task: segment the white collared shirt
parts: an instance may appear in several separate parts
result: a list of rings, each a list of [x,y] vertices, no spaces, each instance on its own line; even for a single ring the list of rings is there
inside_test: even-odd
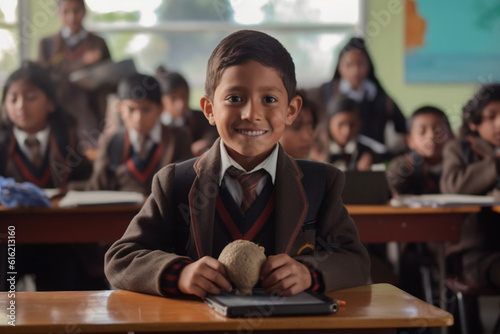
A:
[[[229,192],[237,204],[240,205],[243,198],[243,191],[239,181],[226,175],[226,171],[229,167],[233,166],[248,173],[251,173],[260,169],[266,170],[271,178],[272,183],[275,183],[279,143],[277,143],[269,156],[263,161],[250,171],[246,172],[245,169],[230,157],[221,139],[220,143],[221,165],[219,185],[221,185],[223,179]],[[259,195],[264,187],[269,177],[267,176],[261,178],[256,188],[257,195]]]
[[[75,47],[77,45],[88,36],[88,31],[82,28],[79,32],[73,35],[72,34],[71,30],[67,27],[63,27],[61,31],[61,35],[66,44],[71,48]]]
[[[13,127],[13,133],[19,146],[22,153],[30,160],[32,160],[32,153],[30,149],[26,145],[25,140],[31,135],[17,127]],[[40,131],[35,134],[36,139],[40,142],[40,152],[43,158],[44,157],[48,148],[50,133],[50,127],[48,124],[44,129]]]
[[[163,124],[169,126],[181,127],[187,125],[184,118],[174,118],[169,112],[164,110],[161,115],[160,117],[162,125]]]
[[[357,102],[361,102],[365,97],[370,101],[374,99],[377,93],[377,88],[374,83],[367,79],[364,80],[358,90],[353,89],[348,81],[341,78],[339,86],[339,91],[343,94]]]
[[[157,144],[161,142],[162,134],[162,128],[161,124],[158,120],[148,134],[148,139],[145,145],[145,148],[147,152],[152,148],[154,144]],[[128,129],[129,136],[131,145],[132,145],[134,152],[139,152],[140,148],[139,137],[139,133],[133,129]]]

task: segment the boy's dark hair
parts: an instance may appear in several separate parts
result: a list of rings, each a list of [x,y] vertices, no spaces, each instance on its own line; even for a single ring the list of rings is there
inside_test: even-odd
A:
[[[65,112],[59,106],[56,94],[56,86],[50,77],[50,75],[40,64],[30,61],[24,61],[19,68],[10,74],[5,83],[3,89],[2,94],[0,114],[0,127],[9,127],[13,125],[8,118],[5,106],[5,101],[8,92],[12,84],[19,81],[24,81],[40,89],[55,106],[55,111],[49,114],[47,120],[52,126],[69,125],[75,125],[75,120]]]
[[[170,95],[174,91],[179,88],[184,87],[189,91],[189,87],[188,83],[184,77],[180,73],[167,71],[163,66],[159,66],[156,71],[155,76],[159,83],[162,95]]]
[[[446,125],[449,132],[452,133],[452,130],[447,116],[444,111],[436,107],[428,105],[421,107],[414,111],[412,115],[408,118],[407,123],[407,128],[410,133],[414,121],[418,116],[431,114],[443,119]]]
[[[135,73],[123,79],[118,83],[117,92],[118,98],[121,100],[130,99],[138,101],[148,100],[158,104],[162,105],[160,86],[159,82],[155,78],[151,76],[138,73]]]
[[[317,111],[317,107],[316,103],[307,97],[307,95],[306,91],[302,89],[298,89],[295,94],[301,97],[303,102],[302,103],[301,111],[305,109],[311,110],[310,111],[312,115],[313,128],[317,128],[316,127],[318,123]]]
[[[337,97],[331,98],[327,104],[326,111],[327,119],[328,121],[334,116],[339,113],[344,112],[351,113],[359,115],[359,104],[354,100],[344,95],[338,95]]]
[[[500,83],[494,83],[490,84],[484,85],[478,89],[470,100],[466,103],[462,109],[462,126],[460,132],[461,136],[470,135],[477,135],[477,131],[472,131],[469,126],[470,123],[478,125],[482,122],[482,112],[487,105],[492,102],[500,101]]]
[[[296,86],[295,67],[292,58],[288,52],[278,40],[271,36],[261,32],[250,30],[241,30],[231,34],[222,40],[213,51],[208,61],[205,88],[206,94],[211,100],[224,72],[229,66],[240,65],[252,60],[256,61],[265,66],[276,70],[280,75],[288,95],[288,103],[296,94]]]

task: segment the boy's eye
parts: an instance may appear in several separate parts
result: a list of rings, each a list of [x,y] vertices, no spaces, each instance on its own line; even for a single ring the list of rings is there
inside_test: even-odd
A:
[[[242,102],[242,98],[238,96],[228,96],[226,99],[226,101],[233,102],[233,103]]]
[[[267,103],[273,103],[277,102],[277,99],[273,97],[267,96],[269,97],[265,97],[264,100]]]

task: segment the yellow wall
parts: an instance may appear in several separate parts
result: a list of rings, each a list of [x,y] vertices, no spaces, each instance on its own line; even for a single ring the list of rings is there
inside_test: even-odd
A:
[[[365,29],[369,51],[373,59],[376,75],[384,87],[397,103],[406,115],[410,115],[416,108],[425,104],[431,104],[445,110],[455,131],[461,126],[461,107],[472,95],[475,90],[480,84],[479,79],[476,83],[466,84],[409,84],[404,81],[404,8],[405,0],[366,0],[366,22]]]
[[[37,59],[38,53],[38,43],[42,38],[55,33],[60,29],[60,23],[57,14],[57,8],[56,1],[52,0],[38,0],[34,1],[29,1],[30,4],[28,18],[24,18],[24,20],[28,20],[30,25],[30,30],[25,32],[25,36],[31,39],[30,46],[30,59],[34,60]]]

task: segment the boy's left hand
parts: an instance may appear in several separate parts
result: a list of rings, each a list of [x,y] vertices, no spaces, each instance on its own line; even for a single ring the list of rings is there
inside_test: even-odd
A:
[[[269,256],[262,268],[260,278],[262,282],[262,287],[265,289],[266,293],[273,294],[277,293],[284,296],[294,295],[308,289],[311,285],[311,275],[307,267],[303,264],[295,260],[286,254],[277,254],[279,255]]]

